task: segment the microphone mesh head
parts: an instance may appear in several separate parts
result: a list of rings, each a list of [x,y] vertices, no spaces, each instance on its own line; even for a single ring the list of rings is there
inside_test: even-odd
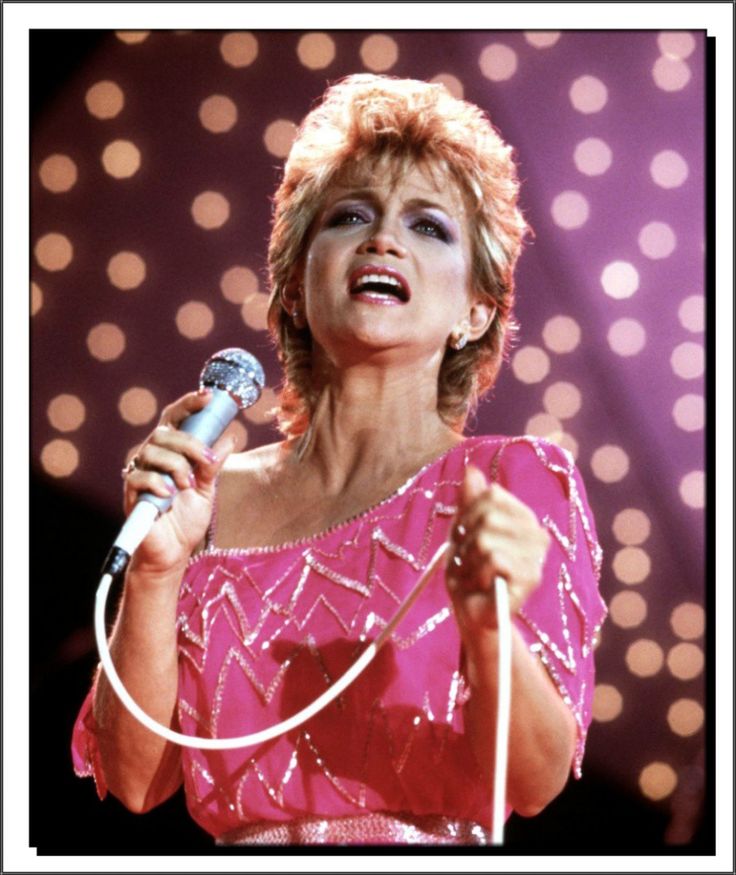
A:
[[[199,388],[218,388],[228,392],[241,409],[249,407],[257,401],[265,384],[265,376],[262,366],[253,355],[239,348],[228,348],[215,353],[206,363],[200,375]]]

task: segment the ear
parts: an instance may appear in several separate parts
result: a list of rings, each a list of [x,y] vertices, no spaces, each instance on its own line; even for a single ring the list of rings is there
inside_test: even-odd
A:
[[[471,305],[467,315],[467,324],[469,328],[468,335],[468,339],[472,341],[477,340],[484,335],[491,325],[496,314],[497,308],[486,300],[476,298]]]
[[[303,288],[300,270],[295,270],[290,279],[281,292],[281,303],[287,313],[291,314],[296,310],[304,310]]]

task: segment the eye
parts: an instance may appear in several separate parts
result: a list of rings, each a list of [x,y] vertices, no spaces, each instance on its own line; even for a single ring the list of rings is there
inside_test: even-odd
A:
[[[444,242],[448,242],[451,238],[449,233],[441,222],[431,217],[423,216],[414,221],[411,227],[420,234],[438,239]]]
[[[361,210],[354,207],[345,207],[339,209],[330,216],[326,223],[328,227],[335,227],[349,225],[361,224],[369,221],[369,217]]]

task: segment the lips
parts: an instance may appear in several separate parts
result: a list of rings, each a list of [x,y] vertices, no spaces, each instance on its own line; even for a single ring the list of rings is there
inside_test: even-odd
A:
[[[411,292],[408,283],[399,271],[383,265],[373,265],[369,264],[360,267],[351,274],[349,282],[349,289],[351,296],[355,296],[378,303],[407,303],[411,297]]]

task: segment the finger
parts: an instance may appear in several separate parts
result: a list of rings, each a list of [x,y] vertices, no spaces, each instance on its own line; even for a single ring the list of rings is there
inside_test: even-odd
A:
[[[198,465],[204,465],[212,463],[216,454],[214,450],[209,447],[195,436],[169,426],[163,425],[156,428],[144,447],[153,445],[186,457],[193,468]]]
[[[195,462],[190,461],[183,453],[151,442],[145,445],[139,454],[139,465],[142,469],[154,471],[158,473],[165,473],[172,477],[179,490],[197,486],[194,471]]]
[[[195,477],[198,487],[207,489],[213,485],[227,459],[235,449],[238,440],[233,434],[223,434],[208,450],[208,454],[203,462],[197,465],[195,472]]]
[[[204,389],[188,393],[163,409],[160,419],[160,424],[178,428],[185,419],[192,414],[201,410],[208,404],[212,397],[212,392],[208,389]]]
[[[136,469],[126,476],[124,495],[124,507],[127,515],[136,503],[141,493],[149,492],[157,496],[164,498],[176,496],[178,490],[164,479],[162,474],[152,470]]]
[[[484,475],[476,466],[470,465],[466,468],[460,492],[459,512],[462,513],[487,489],[488,485]]]

